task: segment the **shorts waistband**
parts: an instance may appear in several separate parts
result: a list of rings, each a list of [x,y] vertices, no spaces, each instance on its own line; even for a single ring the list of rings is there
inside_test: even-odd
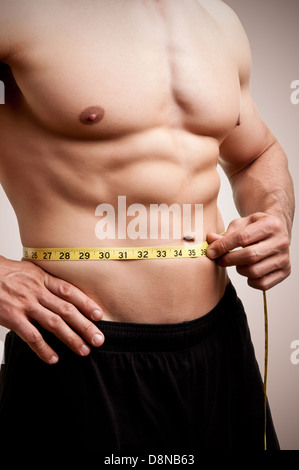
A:
[[[179,349],[190,346],[199,342],[210,336],[221,323],[227,322],[229,317],[236,312],[240,312],[240,307],[243,308],[242,304],[238,297],[235,288],[230,282],[226,288],[224,295],[216,306],[208,313],[194,320],[179,323],[163,324],[152,324],[121,322],[105,321],[95,322],[105,336],[105,341],[100,350],[127,351],[163,351]]]

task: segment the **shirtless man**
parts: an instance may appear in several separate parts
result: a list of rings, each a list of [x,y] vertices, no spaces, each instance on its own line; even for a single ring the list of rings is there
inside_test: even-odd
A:
[[[250,95],[250,50],[246,36],[235,13],[221,0],[70,1],[0,0],[0,57],[7,102],[0,108],[1,142],[0,175],[2,185],[16,213],[23,245],[29,247],[63,247],[134,246],[137,240],[99,240],[96,236],[96,207],[101,203],[112,204],[116,209],[118,195],[126,195],[127,204],[203,204],[203,233],[210,245],[207,258],[138,261],[13,261],[0,257],[0,323],[14,332],[6,345],[1,414],[6,430],[13,408],[19,420],[28,421],[20,396],[32,399],[31,412],[41,405],[45,429],[52,429],[48,421],[53,414],[60,429],[59,413],[65,413],[69,422],[83,425],[87,415],[79,410],[84,395],[67,411],[66,404],[80,383],[92,400],[95,379],[91,375],[89,386],[81,373],[91,374],[89,364],[109,351],[110,327],[137,325],[163,326],[203,320],[221,303],[230,284],[225,267],[234,265],[253,288],[267,290],[290,275],[289,249],[294,204],[292,184],[284,151],[259,115]],[[105,423],[101,443],[107,434],[112,447],[155,445],[156,431],[151,421],[139,443],[140,427],[131,413],[132,431],[127,421],[125,434],[110,430],[110,421],[121,427],[125,415],[116,416],[113,405],[118,399],[114,394],[118,386],[126,396],[124,385],[104,376],[105,365],[101,362],[102,390],[111,381],[111,389],[105,389],[108,402],[104,410],[92,412]],[[222,165],[232,185],[236,205],[241,217],[230,224],[226,232],[216,204],[219,187],[218,162]],[[238,447],[239,422],[230,442],[222,439],[228,432],[219,421],[222,437],[217,440],[217,415],[211,432],[205,419],[206,442],[200,430],[195,439],[203,446]],[[80,365],[79,378],[65,380],[74,387],[67,394],[61,387],[61,377],[72,369],[72,361]],[[143,389],[143,405],[160,416],[159,425],[163,425],[162,409],[170,398],[170,392],[160,410],[152,408],[151,393]],[[26,367],[26,387],[17,395],[14,375],[21,375]],[[38,401],[45,391],[53,398],[58,387],[59,402],[54,405]],[[174,240],[150,240],[138,240],[140,246],[173,244]],[[172,434],[168,423],[169,440],[175,448],[185,434],[180,421],[181,435]],[[34,375],[40,374],[38,384],[50,376],[33,399],[37,384],[29,388]],[[133,392],[127,392],[128,400],[124,406],[139,409]],[[213,376],[221,376],[222,364],[217,372],[212,362],[209,369]],[[263,445],[260,436],[257,444],[249,440],[240,445]],[[77,431],[78,441],[82,443],[87,433]],[[126,340],[117,333],[117,343]],[[17,363],[16,358],[18,349],[23,348]],[[219,401],[211,387],[209,394]],[[115,376],[122,375],[117,364]],[[162,433],[157,438],[163,447]],[[273,431],[272,446],[277,445]],[[134,437],[121,440],[120,435],[130,436]],[[136,377],[132,374],[129,378],[132,384]],[[188,435],[189,445],[196,446]],[[155,335],[159,339],[161,331],[157,329]],[[59,379],[54,375],[63,369]],[[129,330],[122,336],[129,337]]]

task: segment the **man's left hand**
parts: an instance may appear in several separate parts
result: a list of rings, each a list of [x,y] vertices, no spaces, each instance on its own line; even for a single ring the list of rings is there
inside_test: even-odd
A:
[[[291,271],[291,266],[289,253],[290,239],[286,225],[279,217],[259,212],[246,217],[237,219],[231,222],[226,232],[222,235],[211,233],[207,234],[207,241],[210,244],[207,251],[207,257],[216,261],[218,265],[225,267],[236,266],[237,272],[242,275],[248,278],[248,283],[251,287],[265,291],[271,288],[282,281],[290,275]]]

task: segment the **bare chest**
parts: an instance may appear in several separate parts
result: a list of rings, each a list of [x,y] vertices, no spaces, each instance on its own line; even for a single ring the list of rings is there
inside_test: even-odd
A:
[[[195,134],[212,136],[221,140],[237,124],[240,110],[240,93],[237,67],[232,58],[223,33],[219,27],[196,0],[178,1],[128,1],[112,0],[108,2],[78,2],[73,10],[60,10],[59,15],[40,10],[31,18],[30,33],[24,34],[24,41],[13,68],[14,74],[29,112],[47,127],[66,136],[99,139],[138,132],[160,126],[186,129]]]

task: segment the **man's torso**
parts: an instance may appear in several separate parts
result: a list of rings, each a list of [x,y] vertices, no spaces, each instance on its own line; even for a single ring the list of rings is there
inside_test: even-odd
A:
[[[228,13],[221,1],[210,2],[216,16],[205,8],[209,3],[194,0],[98,1],[58,2],[11,2],[13,38],[12,53],[8,61],[19,89],[14,100],[8,98],[0,110],[2,152],[0,162],[1,182],[16,212],[23,245],[37,247],[141,246],[174,244],[174,240],[146,239],[99,240],[96,231],[98,204],[110,204],[116,209],[116,227],[118,196],[126,196],[127,205],[138,203],[149,209],[150,204],[203,204],[203,237],[208,231],[221,232],[224,228],[217,206],[220,179],[217,170],[220,144],[237,125],[240,117],[240,90],[239,71],[223,21]],[[223,294],[227,281],[226,272],[207,258],[184,259],[96,262],[39,262],[44,269],[75,284],[102,305],[105,319],[157,323],[186,321],[203,315],[215,305]],[[95,122],[97,108],[101,119]]]

